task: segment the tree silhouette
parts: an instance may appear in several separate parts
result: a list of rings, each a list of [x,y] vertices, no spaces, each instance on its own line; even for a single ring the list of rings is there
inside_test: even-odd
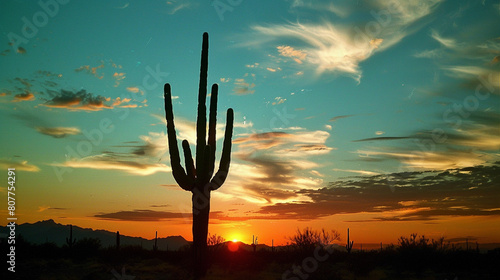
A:
[[[182,140],[186,170],[181,165],[175,130],[171,96],[171,88],[169,83],[165,84],[164,91],[168,142],[171,165],[174,178],[182,189],[192,192],[193,231],[193,254],[195,279],[205,275],[207,268],[207,240],[210,205],[210,192],[218,189],[226,180],[229,169],[234,116],[231,108],[227,110],[226,126],[221,159],[217,173],[212,177],[215,167],[216,137],[216,125],[218,85],[213,83],[211,91],[208,133],[208,143],[206,135],[206,107],[208,59],[208,33],[204,33],[202,47],[196,129],[197,133],[196,150],[196,162],[193,161],[191,150],[187,140]]]

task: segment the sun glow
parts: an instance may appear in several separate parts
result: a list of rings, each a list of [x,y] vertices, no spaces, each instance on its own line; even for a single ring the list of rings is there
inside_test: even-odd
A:
[[[240,233],[236,232],[231,232],[227,234],[226,233],[227,238],[226,240],[234,242],[241,242],[242,240],[242,235]]]
[[[230,242],[226,245],[229,247],[227,247],[229,251],[234,252],[238,251],[239,247],[238,241],[232,241],[234,242]]]

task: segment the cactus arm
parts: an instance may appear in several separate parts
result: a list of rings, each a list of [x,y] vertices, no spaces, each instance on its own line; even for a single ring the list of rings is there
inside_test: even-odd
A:
[[[219,165],[219,169],[211,181],[211,189],[216,190],[223,184],[227,177],[229,171],[230,161],[230,156],[231,150],[233,129],[234,115],[233,109],[229,108],[227,111],[226,124],[225,133],[222,152],[221,160]]]
[[[193,184],[189,184],[188,177],[183,167],[181,166],[179,152],[177,144],[176,133],[175,128],[171,97],[171,89],[170,84],[166,83],[164,89],[164,97],[167,127],[168,144],[169,148],[170,159],[172,171],[174,178],[181,188],[191,192]]]
[[[206,108],[207,86],[208,58],[208,33],[204,33],[203,37],[201,59],[200,74],[199,91],[198,98],[197,121],[196,130],[197,128],[197,135],[196,158],[196,168],[199,172],[198,171],[198,176],[203,175],[201,168],[204,164],[205,166],[204,154],[206,143]]]
[[[214,172],[215,164],[216,142],[216,125],[217,107],[218,91],[218,87],[217,83],[212,85],[211,94],[210,104],[209,123],[208,144],[210,147],[210,152],[207,159],[208,173],[208,178],[211,178]]]
[[[184,153],[185,163],[187,174],[188,185],[193,185],[195,180],[196,174],[196,170],[194,166],[194,162],[192,156],[191,150],[189,144],[190,143],[186,140],[182,140],[182,145]]]

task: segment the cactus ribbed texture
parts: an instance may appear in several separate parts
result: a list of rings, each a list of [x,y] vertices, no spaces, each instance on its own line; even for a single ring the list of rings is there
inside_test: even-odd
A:
[[[347,240],[346,249],[348,253],[350,253],[353,246],[354,241],[348,241],[350,240],[349,237],[350,239],[349,232],[349,227],[347,230]]]
[[[211,90],[208,132],[208,140],[206,135],[207,129],[206,124],[207,120],[206,112],[208,58],[208,33],[204,33],[202,47],[196,129],[197,134],[196,147],[196,158],[194,162],[188,140],[181,141],[185,160],[185,170],[181,165],[175,130],[171,96],[171,88],[169,83],[165,84],[164,91],[168,142],[171,166],[173,177],[182,189],[192,192],[193,232],[194,273],[196,278],[204,276],[207,269],[207,259],[206,261],[208,227],[210,207],[210,192],[219,188],[227,178],[230,163],[231,143],[234,116],[231,108],[227,110],[225,133],[219,169],[216,174],[212,177],[215,167],[216,139],[216,124],[218,89],[218,84],[213,84]]]

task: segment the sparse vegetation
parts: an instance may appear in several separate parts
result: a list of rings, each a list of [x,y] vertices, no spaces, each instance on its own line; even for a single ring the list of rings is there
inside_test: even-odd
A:
[[[217,252],[221,250],[224,246],[225,238],[216,234],[211,235],[209,232],[208,236],[207,245],[208,245],[211,252]]]
[[[289,239],[295,248],[302,252],[312,252],[317,246],[326,247],[334,244],[333,242],[340,239],[340,235],[337,231],[333,230],[329,232],[324,229],[320,231],[314,230],[310,228],[307,227],[301,231],[299,228],[294,236],[289,237]]]
[[[500,261],[500,249],[494,250],[484,253],[451,246],[442,239],[435,241],[416,234],[399,238],[398,244],[385,246],[383,250],[368,250],[362,251],[354,250],[349,254],[340,245],[312,271],[307,279],[481,279],[493,279],[497,274],[497,268]],[[190,279],[194,276],[191,266],[191,254],[189,250],[170,251],[145,249],[140,246],[121,246],[120,251],[115,250],[114,245],[103,249],[98,239],[84,238],[77,241],[72,249],[72,254],[68,254],[68,245],[58,246],[53,243],[35,245],[26,241],[22,236],[18,236],[16,244],[23,259],[17,270],[20,278],[35,279],[113,279],[113,270],[121,275],[123,267],[127,275],[134,276],[138,279]],[[249,244],[245,250],[230,252],[224,245],[211,253],[212,264],[205,279],[283,279],[282,274],[295,265],[303,263],[304,259],[314,256],[314,252],[304,253],[295,243],[288,246],[279,246],[274,250],[257,250],[254,254]],[[293,241],[307,246],[330,244],[340,237],[336,234],[325,230],[317,231],[310,228],[296,231]],[[224,239],[216,234],[211,234],[209,240],[212,245],[223,244]],[[1,246],[3,251],[8,245],[2,238]]]

